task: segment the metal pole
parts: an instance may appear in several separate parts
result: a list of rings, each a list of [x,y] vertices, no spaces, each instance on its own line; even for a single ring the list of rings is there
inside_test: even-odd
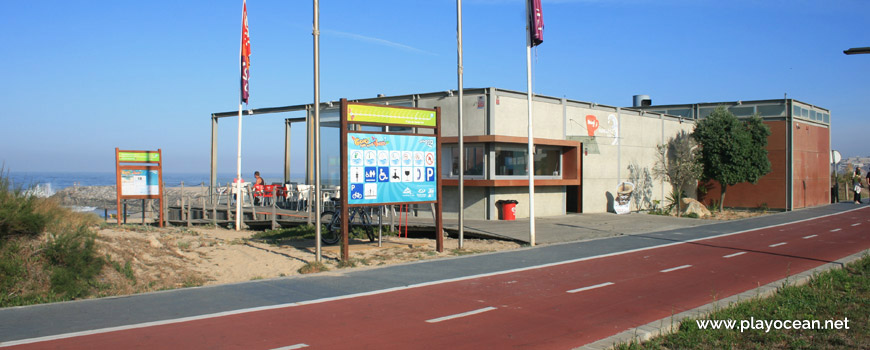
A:
[[[315,201],[315,249],[316,261],[320,262],[322,258],[321,253],[321,220],[320,216],[321,208],[321,179],[320,172],[321,168],[320,155],[321,148],[320,141],[320,115],[319,48],[319,0],[313,0],[313,34],[314,38],[313,42],[314,48],[314,95],[315,99],[314,104],[314,161],[315,165],[314,169]]]
[[[210,175],[209,196],[210,201],[214,200],[213,197],[215,193],[215,189],[220,186],[217,182],[217,169],[216,171],[217,164],[217,147],[218,125],[218,119],[212,115],[212,124],[211,157]]]
[[[285,140],[284,151],[285,155],[284,160],[284,183],[290,182],[290,165],[291,155],[290,151],[291,141],[291,122],[285,119]]]
[[[459,241],[458,246],[461,250],[464,245],[464,176],[465,164],[463,122],[463,61],[462,38],[462,9],[461,0],[457,0],[457,38],[458,54],[457,58],[458,72],[458,128],[459,178],[458,185],[459,197],[458,219]]]
[[[235,230],[240,231],[241,221],[242,196],[241,189],[241,150],[242,128],[242,95],[240,92],[239,97],[237,142],[237,174],[236,181],[234,181],[234,186],[236,190],[236,215]],[[240,39],[239,68],[239,76],[243,75],[241,62],[242,58],[242,53],[244,42],[244,38]],[[246,18],[243,18],[243,26],[245,23]],[[243,7],[245,5],[243,0]]]
[[[528,147],[527,162],[529,181],[529,213],[530,221],[529,242],[531,246],[535,246],[535,235],[534,192],[534,156],[532,112],[533,109],[532,84],[531,49],[531,28],[530,23],[527,23],[527,41],[526,52],[527,64],[528,118]],[[530,14],[532,10],[527,1],[526,18],[530,18]]]
[[[383,223],[382,216],[385,207],[382,206],[378,208],[378,247],[382,247],[382,225]]]

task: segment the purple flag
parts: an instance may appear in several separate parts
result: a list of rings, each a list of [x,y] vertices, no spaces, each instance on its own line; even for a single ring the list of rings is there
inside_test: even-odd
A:
[[[249,92],[248,88],[249,86],[249,78],[250,56],[251,51],[246,8],[246,2],[243,0],[242,36],[241,37],[241,56],[240,60],[241,68],[241,87],[240,91],[241,97],[241,101],[248,104]]]
[[[528,0],[529,12],[529,28],[530,42],[532,47],[536,46],[543,43],[543,36],[544,24],[542,12],[541,0]]]

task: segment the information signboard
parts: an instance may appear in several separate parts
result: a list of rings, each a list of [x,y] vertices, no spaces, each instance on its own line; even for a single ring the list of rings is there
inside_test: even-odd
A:
[[[159,226],[163,227],[164,212],[162,172],[162,151],[136,150],[121,150],[115,147],[116,173],[116,200],[118,216],[118,224],[121,225],[121,201],[131,199],[143,199],[143,224],[145,199],[159,199]],[[126,216],[126,204],[124,214]]]
[[[349,207],[374,207],[386,205],[400,205],[399,211],[406,211],[410,204],[431,204],[434,218],[437,251],[443,251],[443,233],[441,179],[438,167],[440,156],[438,152],[441,140],[440,108],[428,109],[357,103],[350,103],[345,99],[341,99],[340,137],[341,167],[341,202],[339,214],[341,218],[341,260],[349,260]],[[362,126],[380,128],[384,131],[359,132]],[[401,131],[389,130],[390,126],[402,126]]]
[[[160,194],[159,178],[159,174],[158,170],[130,169],[125,169],[121,168],[121,196],[155,196]]]
[[[120,162],[132,162],[155,163],[160,163],[160,153],[147,151],[118,151],[118,157]]]
[[[436,112],[433,110],[409,108],[363,104],[349,103],[347,109],[347,123],[384,124],[417,126],[436,127]]]
[[[383,204],[417,202],[434,202],[438,199],[437,173],[437,141],[435,136],[421,136],[386,134],[356,133],[347,133],[348,153],[348,203],[352,205],[359,204]]]

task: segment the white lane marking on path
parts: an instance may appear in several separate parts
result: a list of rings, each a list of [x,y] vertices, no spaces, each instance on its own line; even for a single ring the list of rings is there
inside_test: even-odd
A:
[[[691,267],[693,265],[683,265],[681,266],[680,266],[663,270],[662,270],[659,272],[665,273],[674,271]]]
[[[856,223],[854,224],[850,225],[853,227],[861,225],[861,223]]]
[[[745,254],[747,253],[745,252],[741,251],[743,252],[739,252],[728,255],[723,256],[723,258],[730,258]]]
[[[279,348],[271,349],[274,350],[289,350],[300,349],[308,347],[308,345],[303,343],[299,343],[301,344],[290,345],[292,346],[287,346]]]
[[[819,235],[814,234],[812,235],[811,235],[803,237],[803,239],[808,239],[813,238],[818,236]]]
[[[567,293],[575,293],[593,289],[607,286],[615,284],[612,282],[605,282],[607,283],[596,284],[598,285],[589,286],[571,290],[568,290]]]
[[[837,228],[837,229],[830,230],[830,232],[836,232],[841,231],[841,228]]]
[[[780,242],[782,243],[778,243],[770,245],[768,246],[770,247],[775,247],[785,245],[788,243],[784,242]]]
[[[31,338],[0,342],[0,348],[69,338],[156,326],[174,324],[249,313],[324,303],[339,300],[345,300],[363,297],[448,283],[534,270],[603,258],[668,247],[689,243],[731,236],[749,232],[775,228],[815,220],[836,216],[865,209],[862,207],[795,221],[782,223],[766,226],[677,242],[573,259],[538,265],[479,274],[426,282],[359,293],[303,301],[233,310],[180,318],[110,327]],[[528,247],[512,251],[539,249],[536,247]],[[574,241],[561,244],[574,244]],[[212,287],[193,287],[203,289]],[[550,246],[555,246],[560,244],[551,244]]]
[[[496,310],[496,307],[487,307],[463,313],[451,315],[433,319],[426,320],[427,323],[435,323],[454,319],[473,315],[489,311]]]

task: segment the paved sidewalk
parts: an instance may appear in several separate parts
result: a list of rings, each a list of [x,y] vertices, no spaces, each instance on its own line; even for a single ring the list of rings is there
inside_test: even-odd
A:
[[[536,218],[536,244],[571,242],[600,238],[667,230],[712,224],[720,221],[705,220],[636,213],[618,215],[611,213],[595,213],[591,214],[571,214],[563,216]],[[470,235],[506,239],[527,243],[529,242],[529,218],[512,221],[472,220],[465,220],[466,233]],[[458,223],[453,219],[444,221],[445,230],[450,231],[451,237],[458,235]]]

